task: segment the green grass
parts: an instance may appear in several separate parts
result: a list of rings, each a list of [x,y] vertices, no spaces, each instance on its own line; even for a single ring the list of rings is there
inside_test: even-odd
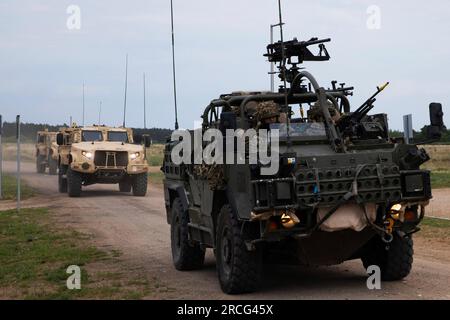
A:
[[[433,218],[425,217],[423,221],[422,220],[422,225],[434,228],[447,229],[449,229],[450,231],[450,220],[439,219]]]
[[[428,238],[438,239],[448,243],[450,236],[450,220],[439,219],[433,218],[425,217],[420,226],[421,230],[418,235],[423,237]]]
[[[106,252],[89,245],[89,237],[74,231],[66,230],[56,230],[49,213],[46,209],[23,209],[19,215],[14,211],[0,212],[0,298],[17,299],[123,299],[128,298],[139,299],[150,294],[153,289],[148,282],[144,283],[137,282],[141,277],[125,274],[118,268],[118,251]],[[81,290],[68,290],[66,286],[68,275],[66,271],[69,265],[78,265],[81,269]],[[132,280],[137,283],[131,285],[127,284]]]
[[[17,181],[15,176],[7,175],[3,175],[2,180],[3,201],[4,200],[12,200],[16,199],[17,185]],[[35,194],[34,190],[27,185],[22,179],[21,182],[21,197],[22,199],[26,199],[31,197]]]
[[[431,174],[431,179],[432,187],[435,188],[450,188],[450,171],[432,171]]]
[[[162,166],[164,155],[164,145],[160,144],[155,144],[148,148],[147,151],[147,156],[148,162],[150,166]]]
[[[159,172],[153,172],[149,173],[149,180],[150,184],[161,184],[163,183],[164,175],[162,172],[158,171]]]

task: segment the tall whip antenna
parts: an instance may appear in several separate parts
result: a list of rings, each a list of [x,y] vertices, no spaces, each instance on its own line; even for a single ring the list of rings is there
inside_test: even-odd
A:
[[[173,0],[171,0],[171,22],[172,42],[172,57],[173,77],[174,98],[175,118],[175,130],[178,130],[179,127],[178,122],[178,115],[177,100],[176,79],[176,75],[175,54],[175,44],[174,25],[173,4]]]
[[[83,88],[82,105],[82,124],[84,127],[85,123],[85,84],[83,81]]]
[[[281,0],[278,0],[279,14],[280,39],[281,43],[282,62],[280,66],[283,78],[284,86],[284,93],[285,103],[286,117],[287,143],[289,148],[291,145],[290,132],[290,109],[288,105],[288,94],[287,90],[286,69],[286,58],[284,40],[283,24],[284,25],[282,18],[282,11]]]
[[[126,56],[126,68],[125,81],[125,85],[124,102],[123,119],[123,127],[126,127],[126,117],[127,99],[127,84],[128,66],[128,53]]]
[[[146,76],[144,72],[143,77],[143,85],[144,101],[143,99],[144,105],[144,129],[147,129],[146,123],[147,125],[146,116]]]
[[[98,122],[99,127],[101,125],[101,121],[102,105],[102,101],[100,101],[99,104],[99,109]]]

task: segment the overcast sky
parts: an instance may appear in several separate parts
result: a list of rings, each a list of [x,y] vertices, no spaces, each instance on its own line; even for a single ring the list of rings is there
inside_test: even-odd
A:
[[[82,83],[86,81],[86,124],[97,122],[99,101],[103,102],[102,124],[121,125],[124,90],[125,54],[129,54],[128,126],[143,127],[143,71],[147,74],[148,127],[173,128],[173,108],[170,36],[170,0],[91,1],[85,0],[0,0],[0,112],[6,121],[13,121],[16,114],[21,114],[24,122],[59,124],[68,121],[70,115],[81,124]],[[419,128],[428,122],[428,103],[443,102],[446,124],[450,123],[449,101],[450,75],[450,2],[446,0],[413,1],[401,0],[323,0],[319,1],[283,0],[286,39],[294,37],[305,40],[312,37],[333,38],[328,47],[332,59],[328,62],[308,63],[305,67],[316,76],[321,85],[328,87],[332,79],[355,86],[355,94],[350,100],[356,108],[383,82],[390,81],[392,85],[378,98],[376,111],[388,113],[393,128],[402,128],[402,114],[413,113],[414,127]],[[179,120],[181,127],[190,128],[199,117],[207,103],[222,93],[240,90],[267,90],[270,85],[268,73],[269,65],[263,56],[269,38],[269,25],[277,21],[277,0],[174,0],[178,78]],[[77,5],[81,10],[81,30],[68,30],[67,25],[69,5]],[[380,29],[370,29],[367,25],[375,16],[366,13],[371,4],[380,8]]]

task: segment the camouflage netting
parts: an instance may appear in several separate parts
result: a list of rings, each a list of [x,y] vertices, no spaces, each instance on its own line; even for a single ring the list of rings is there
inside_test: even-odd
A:
[[[258,121],[261,121],[266,119],[280,116],[280,108],[278,104],[277,104],[273,101],[266,101],[268,102],[263,102],[259,103],[256,111],[255,115]]]
[[[245,110],[248,116],[255,118],[258,122],[266,119],[280,116],[280,106],[273,101],[258,102],[254,101],[250,101],[245,105]],[[240,107],[233,107],[233,112],[240,116]]]
[[[222,188],[226,185],[224,174],[224,170],[223,165],[208,165],[204,163],[200,165],[195,165],[193,169],[195,175],[202,179],[208,180],[208,183],[211,190],[217,190]]]

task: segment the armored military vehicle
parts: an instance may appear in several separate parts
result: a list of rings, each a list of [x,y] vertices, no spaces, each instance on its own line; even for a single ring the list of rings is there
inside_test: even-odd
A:
[[[376,93],[360,107],[352,110],[349,99],[353,89],[333,81],[328,89],[324,87],[308,72],[298,66],[305,61],[327,61],[330,57],[325,45],[330,39],[321,40],[314,38],[308,41],[292,41],[269,44],[266,56],[270,62],[279,64],[279,77],[283,83],[278,92],[238,92],[222,95],[210,103],[203,112],[201,134],[214,127],[225,134],[226,130],[265,128],[278,133],[279,153],[279,169],[275,174],[266,175],[262,173],[267,164],[201,163],[175,163],[173,152],[182,140],[172,138],[166,143],[163,170],[165,175],[164,186],[167,221],[170,225],[173,262],[177,270],[190,270],[202,268],[206,248],[213,248],[217,263],[218,277],[223,291],[230,294],[255,291],[260,283],[263,263],[276,262],[299,263],[305,265],[331,265],[354,259],[361,259],[365,267],[376,265],[380,268],[382,279],[388,281],[402,279],[410,273],[413,260],[413,236],[425,214],[425,208],[432,197],[429,171],[419,168],[430,158],[419,142],[407,144],[404,139],[390,137],[387,114],[370,114],[377,96],[388,84],[378,87]],[[428,129],[429,142],[440,138],[440,132],[444,128],[442,106],[433,102],[430,107],[431,124]],[[311,46],[318,45],[318,53],[313,53]],[[226,149],[223,153],[234,153],[235,149]],[[250,154],[249,148],[245,154],[247,160]],[[196,131],[189,131],[191,137]]]
[[[59,165],[58,179],[59,191],[62,193],[67,192],[70,197],[79,197],[82,191],[82,187],[98,183],[105,184],[118,184],[121,192],[132,192],[134,196],[145,196],[147,191],[148,167],[146,156],[146,149],[150,142],[149,136],[133,137],[132,129],[101,126],[79,127],[75,125],[61,130],[56,137],[59,148],[58,167]],[[133,143],[137,138],[142,141],[145,146]]]
[[[35,147],[36,163],[36,169],[37,173],[45,173],[47,166],[49,169],[49,174],[56,175],[57,171],[57,157],[58,155],[56,141],[56,132],[50,132],[47,130],[37,132],[37,135]]]

